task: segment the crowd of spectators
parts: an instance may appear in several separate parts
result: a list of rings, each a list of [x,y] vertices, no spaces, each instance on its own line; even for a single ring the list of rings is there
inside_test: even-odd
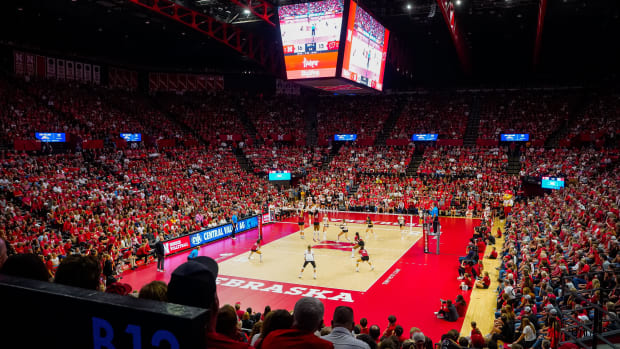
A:
[[[592,98],[592,102],[587,105],[583,113],[583,116],[576,119],[574,124],[569,128],[568,139],[572,139],[577,137],[592,144],[612,146],[614,147],[618,146],[618,133],[620,129],[620,124],[617,117],[614,117],[620,107],[620,95],[612,93],[607,93],[603,94],[597,94]]]
[[[383,173],[396,174],[404,174],[409,164],[414,148],[410,146],[404,147],[377,146],[363,147],[348,145],[340,147],[338,154],[334,157],[329,165],[330,169],[347,172],[358,173],[379,174]]]
[[[490,93],[484,95],[484,100],[481,104],[479,131],[478,139],[499,140],[502,133],[526,133],[530,135],[530,140],[543,142],[568,119],[569,111],[570,92],[560,93],[536,91],[529,92],[525,91],[518,92]]]
[[[372,145],[377,135],[382,129],[385,122],[392,108],[393,98],[383,96],[379,97],[358,96],[352,97],[346,97],[334,98],[328,97],[320,99],[319,110],[317,115],[318,121],[318,134],[319,144],[326,145],[333,140],[334,134],[357,134],[358,140],[365,139]]]
[[[580,149],[568,148],[555,148],[549,149],[533,147],[529,147],[520,156],[521,166],[521,176],[526,176],[539,177],[543,176],[560,177],[578,180],[588,178],[601,169],[603,169],[618,160],[619,154],[617,149],[604,149],[584,148]]]
[[[273,171],[288,171],[297,176],[304,176],[311,168],[320,167],[327,157],[327,149],[323,147],[300,147],[281,145],[270,145],[272,146],[263,145],[261,146],[249,146],[244,149],[244,153],[253,166],[255,174],[264,174]]]
[[[254,124],[257,133],[261,140],[267,143],[271,143],[283,140],[297,144],[297,141],[305,141],[306,137],[306,126],[304,116],[304,109],[299,107],[299,101],[293,98],[281,96],[277,98],[264,98],[262,97],[248,98],[242,101],[242,105],[250,120]]]
[[[501,260],[500,279],[503,283],[498,289],[496,322],[491,336],[506,343],[519,343],[524,347],[540,348],[545,340],[549,340],[553,348],[561,341],[569,339],[567,332],[578,338],[588,333],[582,327],[563,332],[562,326],[579,325],[590,325],[594,320],[594,310],[587,308],[588,302],[602,305],[604,310],[602,324],[603,330],[617,329],[619,325],[617,314],[620,301],[618,290],[619,245],[616,236],[618,229],[619,202],[618,173],[613,171],[600,170],[590,176],[584,183],[576,182],[559,191],[543,196],[535,197],[516,204],[507,220],[504,234],[506,241],[500,255]]]
[[[463,139],[470,111],[470,107],[465,97],[436,95],[438,96],[410,96],[394,127],[389,139],[404,139],[411,140],[412,134],[438,134],[438,139]]]
[[[239,98],[223,92],[217,94],[197,93],[187,93],[183,95],[162,94],[157,96],[158,100],[168,112],[179,118],[180,122],[185,125],[194,132],[203,140],[212,144],[218,144],[228,141],[227,136],[233,136],[238,135],[240,139],[235,141],[243,141],[247,143],[250,138],[248,132],[238,114],[239,103]]]
[[[418,174],[437,176],[461,176],[480,177],[484,175],[501,174],[505,174],[507,169],[508,161],[507,149],[500,147],[478,147],[429,147],[425,149],[423,160],[418,169]]]

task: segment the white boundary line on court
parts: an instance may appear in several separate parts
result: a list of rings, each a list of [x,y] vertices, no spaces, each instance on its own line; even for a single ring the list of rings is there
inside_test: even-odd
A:
[[[364,293],[368,291],[371,288],[389,271],[407,252],[413,248],[422,237],[422,233],[417,233],[421,235],[413,242],[413,243],[409,248],[404,250],[402,254],[392,262],[390,266],[380,275],[379,275],[376,279],[368,288],[363,291]]]

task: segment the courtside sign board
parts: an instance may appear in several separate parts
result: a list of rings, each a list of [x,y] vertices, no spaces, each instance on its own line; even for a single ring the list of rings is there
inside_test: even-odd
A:
[[[228,223],[217,227],[211,228],[170,240],[164,242],[165,255],[168,255],[183,251],[191,248],[209,243],[216,240],[230,236],[232,233],[232,224]],[[236,233],[238,233],[253,229],[258,227],[258,220],[259,216],[255,216],[238,221],[237,226]]]

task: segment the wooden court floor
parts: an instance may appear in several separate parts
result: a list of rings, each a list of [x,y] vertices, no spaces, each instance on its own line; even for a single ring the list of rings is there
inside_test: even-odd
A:
[[[256,253],[249,261],[247,252],[219,263],[220,274],[256,279],[313,286],[336,288],[346,290],[365,292],[408,250],[422,237],[422,228],[405,228],[405,234],[401,234],[398,226],[374,224],[374,233],[366,237],[366,225],[350,223],[348,236],[352,243],[356,232],[365,240],[371,263],[375,266],[373,271],[367,263],[359,263],[360,272],[355,272],[355,265],[359,255],[356,250],[355,258],[351,258],[352,253],[349,245],[335,242],[340,231],[339,224],[332,221],[327,231],[327,239],[319,242],[313,242],[313,226],[304,229],[305,238],[301,239],[299,233],[292,234],[266,244],[262,246],[262,263]],[[313,279],[312,265],[308,265],[300,280],[299,276],[304,260],[304,252],[312,244],[317,266],[317,280]],[[319,239],[323,240],[322,223]],[[339,242],[347,242],[342,235]]]
[[[493,246],[488,246],[485,252],[483,263],[485,271],[488,271],[492,283],[488,289],[481,289],[475,288],[472,292],[470,299],[470,303],[468,307],[461,331],[461,336],[469,336],[471,331],[471,321],[475,321],[478,327],[481,331],[483,335],[490,333],[493,327],[495,316],[497,293],[495,292],[499,284],[498,280],[499,272],[496,268],[500,266],[501,262],[499,259],[489,259],[487,258],[491,252]],[[504,221],[495,220],[492,229],[494,235],[499,226],[504,232]],[[504,244],[504,234],[501,239],[496,239],[495,247],[500,254]]]

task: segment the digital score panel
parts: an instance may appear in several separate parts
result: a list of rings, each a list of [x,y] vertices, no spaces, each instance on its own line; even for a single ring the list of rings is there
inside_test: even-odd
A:
[[[565,184],[565,182],[564,178],[560,177],[553,177],[543,176],[541,182],[541,187],[545,189],[551,189],[556,190],[564,188]]]
[[[337,141],[355,141],[357,138],[357,134],[335,134],[334,136],[334,140]]]
[[[48,142],[52,143],[59,142],[65,142],[66,138],[65,133],[35,133],[35,138],[40,141],[43,142]]]
[[[335,77],[336,73],[344,7],[343,0],[328,0],[322,1],[289,5],[279,7],[278,12],[280,24],[280,32],[282,40],[287,79],[299,79]]]
[[[346,79],[353,81],[379,91],[383,91],[383,82],[389,37],[389,31],[367,12],[359,6],[355,0],[351,0],[347,22],[346,33],[346,38],[341,76]]]
[[[518,142],[529,141],[529,134],[501,134],[500,136],[501,141]]]
[[[436,141],[438,138],[438,134],[414,134],[412,137],[412,141]]]

